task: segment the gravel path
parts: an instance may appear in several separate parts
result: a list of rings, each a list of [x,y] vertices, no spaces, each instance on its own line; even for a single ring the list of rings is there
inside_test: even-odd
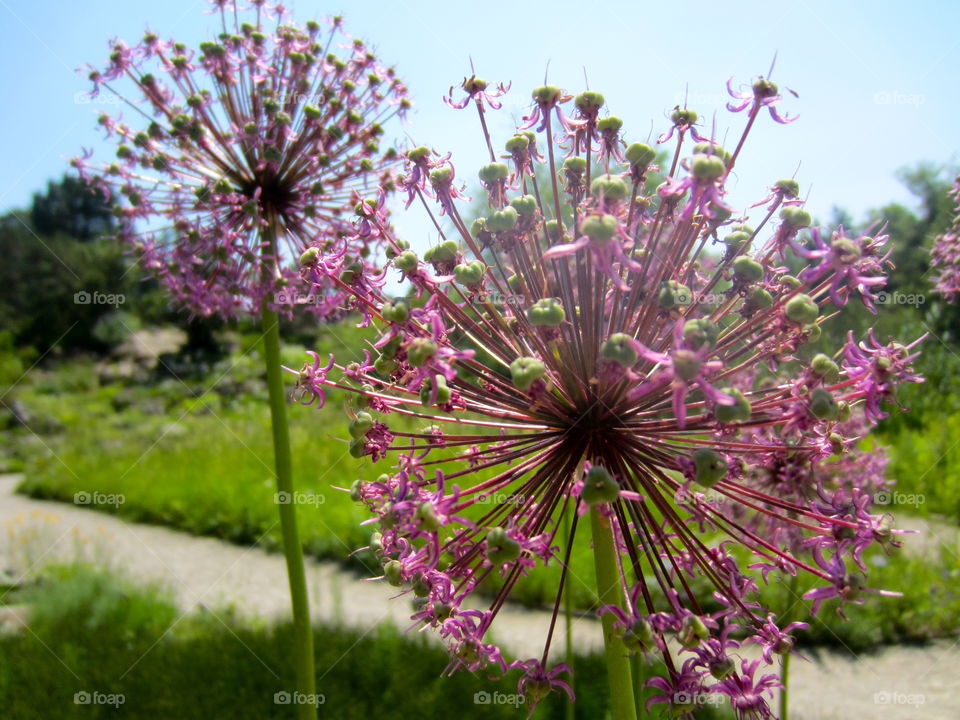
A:
[[[63,503],[33,500],[13,493],[20,476],[0,475],[0,559],[17,574],[51,560],[83,557],[110,566],[139,581],[159,583],[170,589],[184,612],[200,607],[218,613],[229,608],[236,617],[270,619],[285,617],[289,611],[283,556],[154,526],[126,522],[117,517]],[[957,720],[960,716],[960,649],[951,641],[923,647],[893,647],[855,660],[835,652],[824,652],[811,662],[795,659],[792,672],[791,717],[795,720],[839,720],[853,717],[883,720]],[[391,599],[394,591],[384,584],[365,581],[334,563],[309,561],[307,568],[314,618],[340,622],[359,629],[370,629],[388,620],[403,628],[409,623],[409,602]],[[496,625],[498,637],[512,656],[539,656],[550,614],[511,606],[500,613]],[[959,531],[912,519],[908,526],[923,533],[905,537],[906,548],[928,553],[942,540],[956,548]],[[578,650],[600,649],[599,623],[583,617],[574,621],[573,638]],[[553,648],[564,648],[563,623],[558,624]]]

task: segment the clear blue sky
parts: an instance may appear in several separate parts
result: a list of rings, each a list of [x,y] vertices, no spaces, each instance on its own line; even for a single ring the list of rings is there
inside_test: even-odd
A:
[[[800,93],[799,99],[787,96],[782,107],[800,114],[798,122],[782,128],[764,117],[739,166],[731,201],[739,208],[763,197],[766,186],[802,165],[798,175],[814,214],[824,218],[834,204],[846,207],[858,216],[871,207],[908,197],[893,175],[897,168],[924,160],[940,164],[956,163],[960,154],[958,72],[960,68],[960,3],[919,0],[912,2],[695,2],[510,2],[333,0],[329,2],[296,0],[287,4],[298,21],[343,13],[349,31],[374,45],[383,59],[397,67],[411,89],[416,108],[405,127],[393,129],[440,150],[451,150],[463,176],[472,179],[485,154],[474,114],[453,112],[440,101],[443,94],[469,72],[468,55],[487,80],[513,80],[513,89],[493,128],[501,140],[527,106],[530,88],[541,83],[549,61],[549,81],[575,92],[583,89],[585,67],[591,88],[605,93],[612,112],[624,118],[628,141],[666,128],[665,116],[689,88],[689,105],[708,120],[716,111],[721,138],[726,127],[737,133],[744,119],[722,110],[728,75],[745,81],[766,71],[775,52],[779,54],[773,80]],[[203,0],[87,0],[0,0],[0,81],[3,172],[0,176],[0,209],[25,206],[33,192],[64,171],[67,159],[85,147],[102,148],[94,120],[101,107],[77,101],[90,84],[75,70],[88,62],[103,64],[108,38],[119,36],[136,42],[146,27],[193,45],[209,36],[215,22]]]

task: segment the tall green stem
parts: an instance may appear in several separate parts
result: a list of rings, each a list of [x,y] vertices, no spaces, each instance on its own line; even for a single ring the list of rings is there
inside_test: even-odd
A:
[[[787,652],[781,657],[781,681],[782,687],[780,691],[780,720],[788,720],[789,708],[789,694],[788,690],[789,680],[789,672],[791,653]],[[794,574],[791,578],[789,586],[789,596],[788,600],[791,604],[784,620],[785,624],[791,622],[794,615],[793,608],[797,602],[798,586],[798,575]]]
[[[294,659],[297,691],[305,696],[297,705],[297,717],[301,720],[316,720],[316,707],[311,703],[316,694],[315,683],[313,638],[302,548],[298,533],[289,434],[286,413],[286,401],[280,359],[279,321],[276,313],[264,304],[262,311],[262,321],[275,461],[277,496],[284,550],[291,596],[294,632]]]
[[[602,625],[605,648],[605,656],[611,693],[610,698],[611,720],[636,720],[637,716],[634,698],[633,681],[629,658],[621,641],[615,637],[613,625],[615,618],[611,613],[605,613],[602,618]],[[599,602],[603,605],[610,604],[622,606],[623,602],[613,536],[608,519],[595,506],[590,510]]]
[[[569,579],[563,589],[564,616],[565,626],[565,648],[566,662],[573,672],[574,666],[574,651],[572,630],[573,600]],[[570,514],[576,510],[572,504],[568,511],[564,512],[564,530],[565,546],[572,541],[570,525]],[[575,705],[568,702],[563,704],[565,709],[565,720],[575,720]],[[574,695],[576,691],[574,686]]]
[[[286,400],[280,356],[279,317],[269,306],[270,298],[266,298],[261,309],[261,318],[272,430],[276,478],[277,500],[291,599],[294,635],[293,657],[295,669],[296,691],[300,694],[296,699],[296,715],[299,720],[316,720],[316,679],[314,667],[313,633],[310,615],[302,546],[297,528],[296,501],[293,484],[292,463],[286,409]],[[264,229],[262,238],[264,249],[263,274],[265,280],[270,280],[276,262],[270,259],[278,257],[276,226],[272,220]]]

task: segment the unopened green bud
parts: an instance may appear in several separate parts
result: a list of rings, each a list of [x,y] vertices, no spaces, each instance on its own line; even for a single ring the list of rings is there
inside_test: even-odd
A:
[[[514,386],[522,392],[526,392],[536,381],[546,377],[546,369],[542,361],[536,358],[530,357],[520,357],[513,361],[510,366],[511,375]]]
[[[751,283],[758,282],[764,278],[764,269],[762,265],[751,257],[745,256],[740,256],[735,259],[732,265],[734,274],[737,280],[744,283]]]
[[[798,294],[790,299],[784,306],[784,311],[787,318],[791,321],[799,324],[806,325],[814,322],[819,317],[819,308],[815,301],[808,295],[804,294]]]
[[[491,563],[497,566],[514,561],[519,557],[521,550],[519,542],[512,538],[507,534],[506,530],[500,527],[495,527],[488,532],[486,538],[486,554]]]
[[[643,143],[633,143],[626,148],[625,156],[630,165],[634,167],[646,168],[656,157],[656,151],[649,146]]]
[[[606,341],[601,345],[601,357],[606,360],[619,364],[625,367],[631,367],[636,364],[639,357],[633,343],[633,339],[628,335],[624,333],[615,333]]]
[[[543,298],[532,305],[527,311],[527,318],[532,325],[539,327],[556,327],[562,324],[565,319],[565,313],[562,305],[559,300],[552,298]]]
[[[591,183],[590,191],[593,196],[612,201],[618,201],[627,197],[629,191],[627,183],[621,178],[614,175],[606,174],[595,178]]]
[[[620,490],[619,484],[606,469],[595,464],[587,472],[584,477],[584,484],[581,494],[581,499],[589,505],[595,505],[614,502],[619,496]]]
[[[612,215],[606,214],[601,216],[595,215],[591,215],[587,217],[582,221],[580,229],[583,235],[598,243],[604,243],[608,242],[617,234],[618,224],[617,218]]]
[[[837,419],[839,412],[837,401],[829,391],[822,388],[815,388],[811,393],[809,406],[812,414],[816,417],[823,420],[833,420]]]
[[[726,460],[720,453],[708,448],[701,448],[694,451],[692,455],[695,472],[695,481],[705,487],[711,487],[724,478],[728,471],[728,464]]]
[[[415,338],[407,345],[407,359],[410,365],[417,367],[423,366],[429,359],[433,357],[437,350],[437,345],[431,340],[427,338]]]
[[[509,176],[509,167],[504,163],[495,162],[483,166],[479,171],[479,178],[486,184],[493,184],[499,181],[504,180]]]
[[[381,315],[383,319],[389,322],[405,322],[409,317],[409,305],[405,300],[397,299],[397,300],[385,302],[381,310]]]

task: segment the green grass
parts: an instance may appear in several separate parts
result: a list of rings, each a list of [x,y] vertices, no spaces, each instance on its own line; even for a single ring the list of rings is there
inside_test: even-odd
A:
[[[31,604],[30,631],[0,637],[0,702],[5,720],[108,718],[202,720],[263,720],[293,717],[291,706],[274,704],[274,694],[285,691],[284,679],[293,675],[289,662],[290,628],[243,625],[202,612],[181,617],[167,598],[154,589],[137,587],[103,571],[82,566],[52,568],[19,598]],[[526,718],[526,708],[503,704],[474,704],[475,692],[516,693],[517,671],[502,679],[490,679],[486,673],[457,673],[450,677],[440,676],[447,662],[446,652],[415,634],[406,635],[388,627],[365,633],[329,626],[316,627],[317,691],[325,697],[318,716],[340,720],[408,720],[412,718]],[[575,662],[578,701],[575,706],[576,718],[604,718],[607,695],[602,657],[585,655]],[[564,702],[555,693],[543,702],[532,717],[541,720],[564,717]],[[74,703],[76,693],[85,693],[124,699],[120,706]],[[720,716],[711,712],[701,720]]]

